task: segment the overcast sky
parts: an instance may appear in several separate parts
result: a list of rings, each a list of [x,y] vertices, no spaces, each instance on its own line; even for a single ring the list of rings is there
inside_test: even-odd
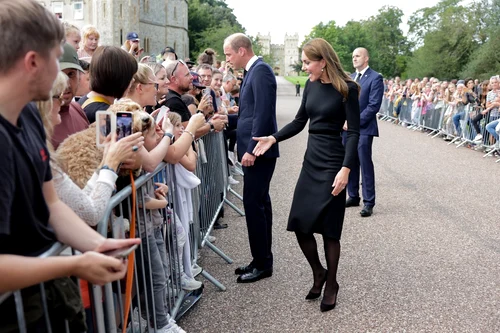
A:
[[[305,35],[309,34],[312,28],[321,22],[326,23],[333,19],[338,26],[343,26],[350,20],[361,20],[377,14],[379,9],[386,5],[390,5],[400,8],[404,13],[402,29],[405,35],[408,29],[406,23],[409,17],[418,9],[436,5],[440,0],[420,0],[416,1],[398,0],[375,0],[363,1],[359,0],[349,1],[315,0],[292,1],[282,0],[224,0],[232,10],[249,35],[256,36],[258,32],[262,34],[270,33],[273,44],[282,44],[285,33],[291,34],[299,33],[299,42],[303,41]],[[285,7],[284,11],[280,10],[281,5]]]

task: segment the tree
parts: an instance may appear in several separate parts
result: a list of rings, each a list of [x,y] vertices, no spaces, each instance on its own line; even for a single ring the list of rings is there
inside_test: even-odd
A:
[[[190,47],[190,57],[196,59],[203,50],[210,47],[214,49],[220,57],[223,55],[223,41],[230,34],[238,32],[245,32],[245,30],[237,20],[232,9],[228,8],[226,2],[219,0],[189,0],[188,5],[188,31]]]
[[[421,19],[429,19],[427,26],[429,30],[425,32],[421,28],[412,30],[415,36],[423,36],[423,43],[408,64],[408,75],[417,77],[428,76],[434,76],[443,79],[452,79],[457,77],[471,59],[471,54],[479,47],[479,40],[475,38],[478,34],[477,27],[472,26],[472,22],[477,22],[475,16],[470,12],[470,8],[458,5],[459,0],[443,0],[434,7],[423,10],[417,11],[418,16],[410,18],[410,30],[417,25]]]
[[[364,47],[371,50],[371,43],[368,34],[364,25],[365,21],[348,21],[345,26],[341,28],[338,44],[334,46],[334,48],[340,60],[345,71],[350,72],[353,70],[352,63],[352,53],[356,48],[360,47]]]
[[[391,77],[398,76],[405,70],[406,60],[409,54],[409,43],[399,27],[402,22],[402,18],[404,14],[401,9],[391,6],[384,6],[379,11],[377,15],[369,18],[365,24],[366,33],[369,39],[370,65],[377,69],[381,73],[385,76]]]

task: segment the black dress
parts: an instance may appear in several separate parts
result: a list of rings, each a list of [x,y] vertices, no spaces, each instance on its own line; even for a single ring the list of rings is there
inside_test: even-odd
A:
[[[324,84],[319,81],[307,81],[303,93],[302,103],[294,120],[272,136],[279,142],[285,140],[301,132],[309,119],[309,133],[308,142],[300,175],[295,190],[287,228],[288,231],[299,231],[306,234],[317,233],[339,240],[341,236],[345,209],[346,192],[345,188],[337,197],[332,195],[332,185],[336,175],[343,166],[350,168],[356,165],[360,118],[358,95],[358,86],[353,82],[348,83],[349,91],[347,100],[343,102],[343,96],[330,84]],[[347,118],[348,128],[344,147],[341,134],[344,122]]]

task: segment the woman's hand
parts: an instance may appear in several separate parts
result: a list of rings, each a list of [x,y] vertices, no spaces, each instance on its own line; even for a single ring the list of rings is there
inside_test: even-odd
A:
[[[138,132],[121,139],[122,140],[116,141],[116,135],[117,134],[113,133],[108,143],[105,147],[103,155],[103,159],[101,165],[107,165],[117,171],[119,164],[129,159],[133,159],[137,151],[142,147],[144,142],[144,138],[141,132]]]
[[[174,129],[173,125],[170,120],[168,116],[166,114],[163,118],[162,124],[161,127],[164,132],[173,133],[173,129]]]
[[[342,167],[340,171],[337,174],[332,185],[333,189],[331,193],[332,193],[333,196],[337,196],[338,194],[344,190],[347,185],[348,181],[348,177],[351,170],[345,167]]]
[[[256,146],[253,151],[253,155],[257,156],[261,156],[262,155],[275,143],[276,143],[276,138],[273,136],[268,136],[264,137],[253,137],[252,139],[258,142]]]

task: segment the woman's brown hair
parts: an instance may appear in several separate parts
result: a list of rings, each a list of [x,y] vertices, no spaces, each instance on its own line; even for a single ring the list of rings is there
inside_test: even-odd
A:
[[[355,82],[343,69],[338,56],[331,45],[325,40],[321,38],[316,38],[307,42],[303,47],[303,51],[308,58],[313,61],[319,61],[324,59],[326,63],[324,69],[334,88],[341,93],[345,100],[347,99],[348,93],[348,82]],[[359,85],[358,90],[359,92]]]

